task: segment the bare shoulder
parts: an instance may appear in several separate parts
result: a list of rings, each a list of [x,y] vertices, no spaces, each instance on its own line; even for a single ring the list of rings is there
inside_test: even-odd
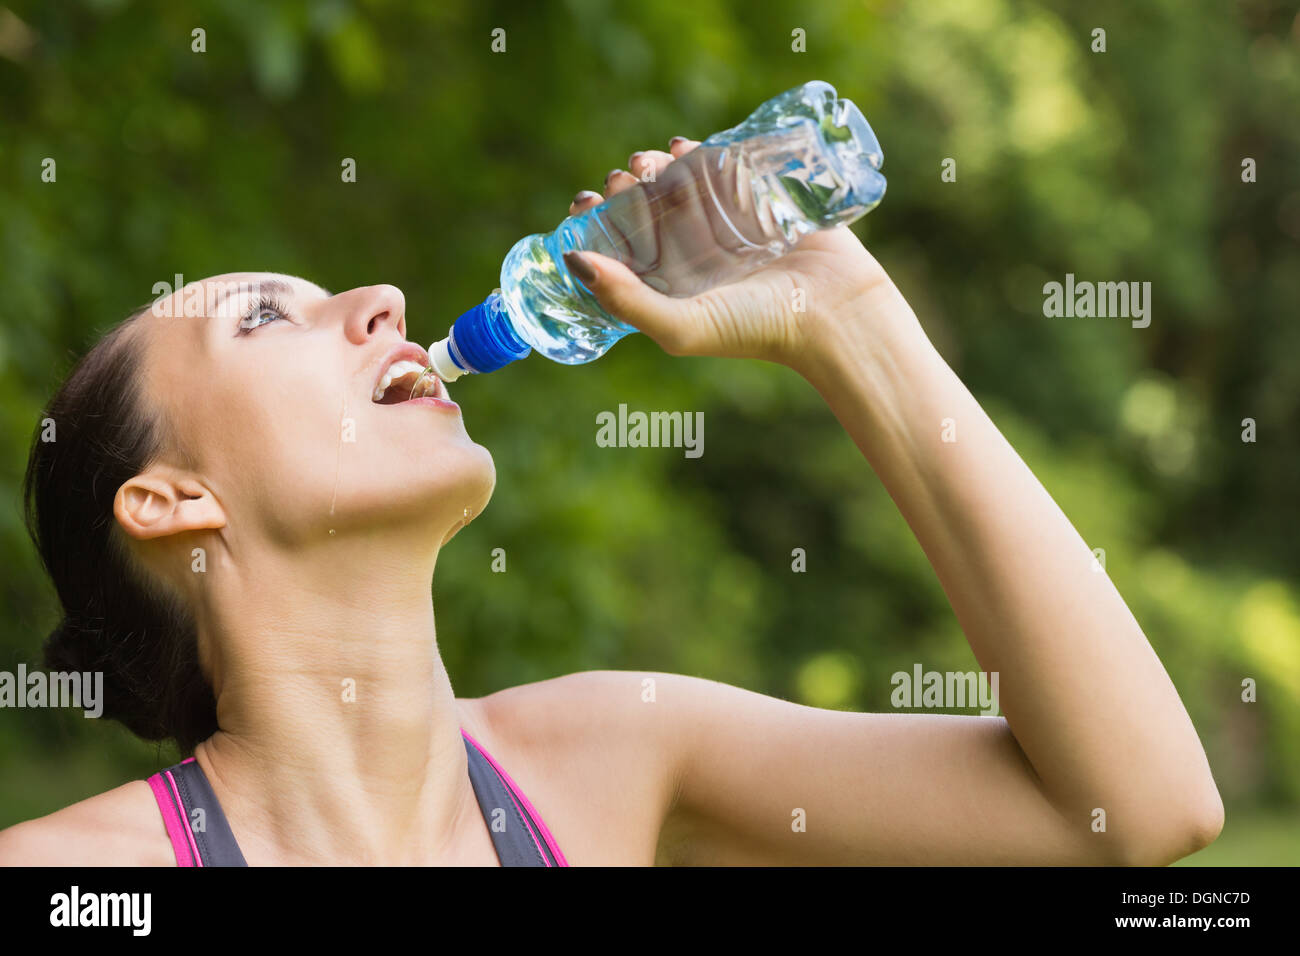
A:
[[[176,863],[151,789],[145,781],[135,780],[42,817],[21,823],[0,831],[0,866],[168,866]]]
[[[571,863],[609,865],[654,863],[660,829],[677,790],[677,706],[689,678],[665,673],[603,670],[580,672],[503,690],[485,697],[460,702],[466,716],[465,729],[489,751],[534,803]]]
[[[591,670],[509,688],[476,700],[463,702],[473,704],[487,734],[499,737],[502,744],[553,758],[598,759],[603,766],[650,761],[670,756],[683,701],[705,693],[714,682],[660,672]]]

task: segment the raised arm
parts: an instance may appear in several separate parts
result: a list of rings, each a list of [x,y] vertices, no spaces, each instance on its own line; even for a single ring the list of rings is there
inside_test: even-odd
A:
[[[1172,682],[1119,593],[1062,511],[925,337],[910,309],[892,285],[877,286],[859,311],[826,328],[806,359],[805,375],[821,393],[888,489],[933,565],[983,671],[999,673],[1001,709],[1045,796],[1067,822],[1119,858],[1151,863],[1173,860],[1207,844],[1221,830],[1223,809],[1202,746]],[[1105,810],[1106,834],[1092,833],[1093,812]],[[940,440],[949,419],[957,440]]]
[[[820,392],[891,494],[932,564],[983,671],[998,672],[1002,718],[846,714],[807,708],[708,682],[679,678],[680,793],[665,831],[665,846],[680,860],[819,862],[1169,862],[1208,844],[1222,828],[1222,805],[1199,739],[1170,679],[1123,600],[1072,525],[929,341],[901,294],[851,232],[843,228],[808,237],[793,254],[737,284],[685,301],[661,297],[613,260],[589,255],[576,264],[607,308],[656,339],[669,353],[757,357],[793,366]],[[806,289],[807,313],[789,308],[794,288]],[[807,833],[790,826],[797,808],[807,814]],[[942,441],[947,419],[955,426],[956,441]],[[1093,826],[1104,810],[1105,831]]]

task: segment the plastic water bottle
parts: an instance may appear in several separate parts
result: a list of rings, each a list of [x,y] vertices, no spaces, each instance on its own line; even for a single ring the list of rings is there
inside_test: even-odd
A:
[[[487,373],[526,356],[532,349],[561,364],[583,364],[599,357],[621,338],[637,330],[609,314],[564,264],[563,254],[572,250],[594,251],[620,260],[650,286],[670,296],[689,296],[738,279],[787,253],[805,234],[858,219],[880,203],[886,188],[881,147],[861,111],[826,82],[814,81],[788,91],[762,105],[737,127],[710,136],[691,152],[667,166],[656,179],[639,183],[578,216],[565,219],[555,231],[520,239],[503,261],[499,289],[456,320],[447,337],[430,346],[432,372],[447,382],[470,372]]]

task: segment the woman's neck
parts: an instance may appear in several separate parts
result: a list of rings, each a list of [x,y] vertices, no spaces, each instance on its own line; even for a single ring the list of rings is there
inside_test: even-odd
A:
[[[432,563],[422,569],[377,553],[350,548],[346,555],[332,543],[317,555],[259,558],[258,567],[219,568],[225,584],[206,595],[199,634],[214,667],[219,731],[196,749],[196,758],[209,775],[246,851],[272,862],[399,864],[429,862],[444,855],[467,815],[478,813],[468,778],[460,710],[437,648],[430,583]]]

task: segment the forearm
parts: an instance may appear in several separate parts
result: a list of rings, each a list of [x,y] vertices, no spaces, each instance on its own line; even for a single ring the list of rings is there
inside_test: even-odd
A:
[[[884,483],[934,567],[983,671],[998,672],[1000,706],[1049,798],[1067,818],[1086,830],[1095,807],[1106,810],[1108,831],[1124,845],[1157,855],[1182,856],[1181,840],[1215,828],[1221,808],[1202,747],[1176,691],[1133,616],[1105,573],[1095,570],[1092,553],[1059,508],[930,343],[894,287],[882,286],[853,314],[839,317],[806,355],[799,370],[818,389]]]

